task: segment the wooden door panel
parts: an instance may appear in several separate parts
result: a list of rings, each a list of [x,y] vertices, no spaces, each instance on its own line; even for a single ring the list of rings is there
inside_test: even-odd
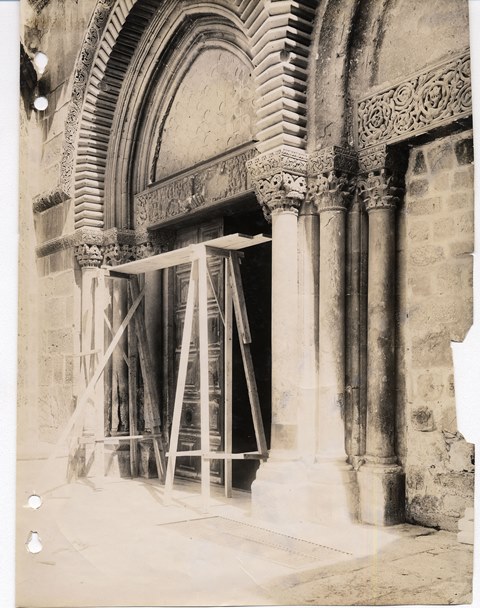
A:
[[[210,446],[212,451],[222,448],[223,424],[223,326],[217,302],[223,307],[224,289],[224,280],[223,259],[209,259],[208,268],[210,277],[207,288],[208,308],[210,427]],[[199,359],[198,355],[199,343],[197,309],[194,316],[185,393],[179,439],[179,451],[200,450],[200,418]],[[175,381],[177,377],[190,274],[190,263],[174,268],[174,308],[173,315],[175,327]],[[200,242],[223,235],[223,224],[221,220],[177,231],[176,248]],[[176,475],[190,479],[199,479],[201,464],[199,457],[181,457],[177,459]],[[223,464],[219,461],[211,461],[211,479],[213,483],[223,483]]]

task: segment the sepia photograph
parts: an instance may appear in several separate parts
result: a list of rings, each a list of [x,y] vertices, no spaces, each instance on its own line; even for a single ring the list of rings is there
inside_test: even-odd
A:
[[[459,352],[474,321],[474,158],[468,0],[20,0],[20,112],[15,601],[17,608],[73,608],[185,606],[324,606],[459,605],[472,604],[474,525],[474,445],[468,424],[459,425]]]

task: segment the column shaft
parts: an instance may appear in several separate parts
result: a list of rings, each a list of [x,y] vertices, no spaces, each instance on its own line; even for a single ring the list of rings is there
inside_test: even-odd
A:
[[[273,456],[281,456],[283,452],[297,450],[297,373],[296,364],[298,332],[297,317],[298,285],[297,244],[297,209],[277,209],[272,212],[272,427],[271,450]]]
[[[318,426],[317,414],[318,392],[318,314],[319,220],[317,212],[309,206],[300,211],[298,222],[299,246],[299,344],[299,384],[298,405],[299,447],[301,455],[304,461],[310,463],[314,461],[316,450],[316,430]]]
[[[319,351],[319,400],[317,461],[328,460],[345,460],[344,392],[345,388],[345,211],[336,209],[320,210],[319,321],[320,340]]]

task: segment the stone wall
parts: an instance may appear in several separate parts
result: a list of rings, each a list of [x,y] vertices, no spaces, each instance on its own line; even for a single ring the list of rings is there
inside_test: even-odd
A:
[[[463,341],[472,323],[473,304],[472,283],[473,259],[473,148],[471,131],[443,138],[411,150],[407,175],[405,206],[400,217],[401,235],[405,239],[400,258],[400,343],[405,356],[403,373],[399,376],[399,396],[405,394],[404,429],[399,445],[407,479],[407,517],[411,522],[454,530],[466,507],[473,503],[473,445],[467,443],[457,430],[451,341]]]
[[[69,355],[77,350],[74,323],[78,316],[78,294],[74,266],[73,249],[56,248],[51,241],[74,231],[72,201],[59,199],[56,193],[64,134],[64,126],[71,94],[71,85],[75,62],[95,1],[87,0],[79,3],[54,0],[47,2],[29,2],[22,0],[22,43],[25,50],[25,61],[33,71],[33,57],[38,50],[44,52],[49,60],[44,75],[38,74],[38,89],[22,87],[21,120],[19,286],[18,397],[19,455],[31,455],[32,448],[42,451],[42,443],[54,441],[73,409],[73,372],[78,360]],[[46,112],[32,110],[35,94],[46,95],[49,104]]]

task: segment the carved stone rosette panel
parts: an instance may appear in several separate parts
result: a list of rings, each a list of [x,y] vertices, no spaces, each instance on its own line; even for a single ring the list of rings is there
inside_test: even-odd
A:
[[[315,205],[319,212],[330,210],[346,210],[355,188],[355,176],[358,164],[356,152],[349,148],[344,148],[333,146],[321,150],[310,156],[308,166],[308,197]]]
[[[247,162],[247,166],[255,189],[257,197],[267,221],[271,221],[271,216],[274,211],[281,210],[298,210],[305,197],[307,186],[306,182],[307,162],[307,154],[301,151],[281,150],[263,154]]]
[[[425,71],[417,74],[402,82],[360,100],[357,105],[357,130],[358,150],[364,149],[381,142],[390,143],[407,139],[413,136],[470,115],[472,111],[472,104],[470,74],[470,59],[468,51]]]

